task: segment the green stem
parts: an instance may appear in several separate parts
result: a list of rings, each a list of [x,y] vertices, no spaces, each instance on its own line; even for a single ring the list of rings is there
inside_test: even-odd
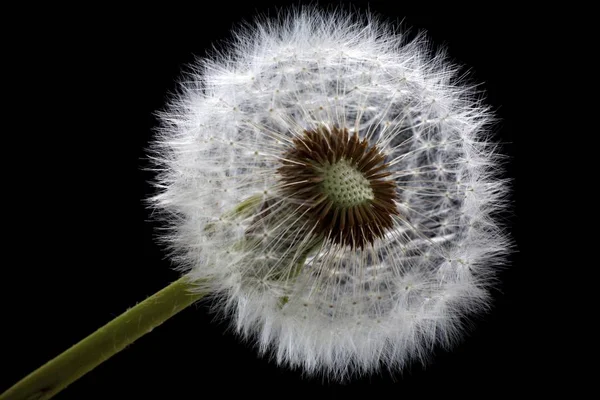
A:
[[[189,290],[193,287],[187,278],[183,277],[130,309],[30,374],[10,388],[0,396],[0,400],[38,400],[49,399],[73,382],[136,340],[193,303],[205,295]]]

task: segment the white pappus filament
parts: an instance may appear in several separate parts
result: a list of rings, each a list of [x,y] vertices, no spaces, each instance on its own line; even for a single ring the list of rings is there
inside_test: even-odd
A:
[[[506,184],[498,175],[498,155],[488,137],[492,115],[472,86],[468,86],[442,53],[432,54],[423,34],[409,41],[372,16],[361,18],[342,11],[330,13],[308,9],[290,12],[275,21],[260,20],[250,27],[239,31],[227,52],[198,62],[165,112],[153,146],[159,192],[151,201],[171,228],[165,238],[180,269],[198,281],[198,290],[208,290],[216,308],[231,319],[238,332],[281,363],[338,380],[383,368],[400,369],[410,360],[425,360],[435,345],[448,346],[460,336],[462,318],[485,309],[489,303],[488,289],[510,243],[493,216],[505,207]]]

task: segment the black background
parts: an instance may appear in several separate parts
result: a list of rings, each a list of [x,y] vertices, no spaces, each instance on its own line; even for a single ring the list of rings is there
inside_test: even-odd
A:
[[[19,45],[21,58],[11,59],[23,80],[22,90],[13,99],[16,144],[5,147],[7,153],[17,152],[20,156],[9,164],[12,208],[6,218],[17,217],[5,246],[14,258],[4,269],[2,282],[3,310],[0,391],[127,309],[179,277],[154,239],[156,225],[141,201],[153,192],[144,151],[158,122],[153,113],[163,108],[186,66],[220,40],[229,38],[230,29],[242,20],[250,20],[257,12],[274,14],[278,7],[292,3],[281,1],[266,5],[254,4],[211,3],[212,9],[141,9],[135,12],[103,9],[66,10],[62,18],[48,18],[31,30],[21,27],[17,34],[31,33],[34,38]],[[229,331],[227,323],[215,321],[202,304],[185,310],[57,395],[57,399],[230,397],[241,391],[241,396],[292,397],[302,394],[353,397],[439,393],[471,397],[515,389],[537,391],[539,370],[545,366],[540,354],[544,352],[538,333],[534,276],[538,266],[531,262],[530,203],[535,184],[532,178],[531,99],[535,97],[535,66],[543,53],[544,28],[526,17],[503,17],[490,11],[480,15],[406,15],[398,2],[370,1],[369,9],[416,31],[426,30],[434,44],[446,46],[453,61],[470,67],[473,80],[481,83],[500,121],[495,127],[496,137],[510,159],[505,176],[512,178],[512,208],[506,222],[518,250],[510,256],[510,267],[500,273],[501,283],[495,293],[492,312],[475,320],[464,341],[450,352],[439,349],[426,370],[416,365],[397,375],[388,373],[357,379],[342,385],[303,377],[300,371],[289,370],[257,356],[256,350]],[[368,2],[354,1],[353,5],[366,10]]]

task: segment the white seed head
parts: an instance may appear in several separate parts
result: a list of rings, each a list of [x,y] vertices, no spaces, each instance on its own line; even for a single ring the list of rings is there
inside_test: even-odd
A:
[[[489,141],[490,112],[442,54],[432,54],[423,35],[409,42],[372,16],[362,19],[344,12],[326,13],[312,9],[290,12],[277,22],[262,20],[238,34],[229,51],[199,62],[165,112],[154,146],[160,192],[151,200],[172,229],[165,236],[182,271],[198,281],[198,290],[210,290],[217,309],[229,315],[239,333],[255,342],[262,353],[270,353],[278,362],[338,379],[387,367],[397,370],[413,359],[425,360],[435,345],[450,346],[458,337],[464,317],[487,308],[489,286],[509,244],[492,215],[504,208],[505,183],[499,178],[494,144]]]

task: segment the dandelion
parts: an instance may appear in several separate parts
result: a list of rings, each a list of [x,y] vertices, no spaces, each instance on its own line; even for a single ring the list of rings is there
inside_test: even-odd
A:
[[[197,63],[162,116],[162,123],[152,147],[158,191],[150,202],[169,228],[164,237],[183,277],[131,309],[26,377],[1,395],[0,399],[37,398],[45,400],[182,309],[208,293],[215,309],[228,318],[241,336],[254,342],[261,354],[269,354],[277,363],[336,380],[384,369],[399,370],[413,360],[425,363],[436,346],[450,346],[458,340],[466,317],[487,309],[495,269],[502,264],[510,243],[494,216],[505,208],[505,184],[498,174],[499,156],[488,132],[494,117],[473,86],[468,84],[442,53],[433,53],[424,34],[410,41],[371,15],[361,18],[343,11],[327,13],[311,8],[288,12],[277,21],[261,20],[237,33],[229,49]]]
[[[507,247],[507,240],[491,216],[503,207],[504,183],[496,176],[497,158],[487,130],[493,117],[472,86],[467,86],[442,53],[432,54],[423,34],[409,42],[373,17],[358,19],[343,12],[325,14],[314,9],[291,12],[277,22],[264,20],[238,33],[228,52],[200,62],[182,85],[181,93],[161,115],[163,123],[154,148],[160,172],[154,205],[165,213],[172,229],[166,238],[181,269],[197,283],[197,290],[211,293],[215,308],[230,317],[239,334],[254,341],[260,352],[272,355],[277,362],[336,379],[373,371],[381,367],[400,368],[413,359],[425,360],[435,345],[448,346],[458,338],[464,317],[486,308],[492,275]]]

